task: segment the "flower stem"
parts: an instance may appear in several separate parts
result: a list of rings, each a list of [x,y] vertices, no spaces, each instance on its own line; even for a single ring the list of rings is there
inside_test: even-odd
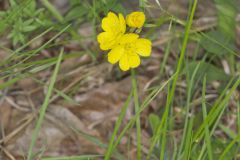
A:
[[[133,69],[131,69],[131,78],[132,82],[133,94],[134,100],[135,112],[136,114],[139,110],[139,100],[138,96],[137,81],[135,73],[135,70]],[[136,120],[137,136],[137,159],[140,160],[141,160],[141,128],[140,115],[139,115]]]

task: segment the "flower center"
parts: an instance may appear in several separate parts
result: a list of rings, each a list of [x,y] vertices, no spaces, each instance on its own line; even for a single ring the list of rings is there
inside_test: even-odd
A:
[[[136,48],[134,43],[126,43],[124,47],[126,53],[129,54],[135,53]]]

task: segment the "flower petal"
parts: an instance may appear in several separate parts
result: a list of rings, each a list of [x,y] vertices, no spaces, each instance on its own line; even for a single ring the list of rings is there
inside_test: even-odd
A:
[[[110,32],[114,32],[116,29],[116,27],[119,27],[119,20],[116,14],[112,12],[109,12],[107,16],[104,18],[103,17],[102,23],[102,27],[104,31]]]
[[[124,71],[130,70],[128,69],[130,68],[127,54],[123,54],[119,62],[120,69]]]
[[[112,46],[116,43],[116,39],[115,41],[113,34],[110,32],[104,32],[100,33],[97,37],[97,41],[99,42],[100,46],[101,49],[104,50],[108,50],[112,48]]]
[[[127,33],[129,34],[125,34],[119,39],[121,40],[119,40],[121,44],[124,44],[133,42],[137,40],[139,36],[138,34],[132,33]]]
[[[118,62],[121,58],[124,52],[124,48],[122,46],[118,46],[114,48],[108,53],[108,61],[112,64],[114,64]]]
[[[123,35],[125,33],[126,29],[126,23],[124,18],[122,14],[119,14],[119,23],[120,31]]]
[[[134,53],[128,55],[129,64],[131,68],[135,68],[139,66],[140,64],[140,58],[138,54]]]
[[[103,43],[111,39],[112,39],[112,35],[111,32],[102,32],[97,36],[97,40],[99,43]]]
[[[150,56],[151,52],[151,41],[147,39],[141,38],[137,40],[136,43],[136,52],[141,56],[146,57]]]

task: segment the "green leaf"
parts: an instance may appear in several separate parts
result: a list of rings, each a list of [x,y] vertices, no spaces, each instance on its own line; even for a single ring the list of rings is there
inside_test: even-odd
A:
[[[31,16],[31,17],[35,15],[36,9],[36,4],[35,0],[31,0],[23,10],[23,12],[26,14],[23,16],[29,17],[27,16]]]
[[[216,80],[226,82],[230,80],[231,78],[231,76],[226,74],[224,71],[213,65],[205,62],[200,62],[195,61],[190,63],[189,63],[184,70],[185,74],[187,71],[191,75],[193,74],[194,70],[197,66],[200,63],[201,63],[198,70],[196,74],[196,77],[201,80],[203,80],[202,76],[203,77],[206,73],[207,81],[207,82],[211,82]]]
[[[209,32],[202,37],[200,43],[201,45],[208,53],[213,54],[220,56],[228,54],[230,52],[225,48],[228,48],[234,50],[235,47],[234,46],[229,37],[225,36],[222,32],[218,31],[211,31]]]
[[[4,11],[0,11],[0,17],[2,17],[6,16],[7,13]]]
[[[38,26],[30,25],[29,26],[25,26],[22,30],[24,32],[29,32],[34,31],[37,27]]]
[[[119,3],[120,4],[117,4],[111,9],[117,13],[122,13],[126,14],[126,10],[124,6],[123,8],[123,5]]]
[[[12,7],[17,6],[17,2],[16,4],[15,0],[11,0],[9,1],[11,6]]]
[[[30,25],[30,24],[34,22],[34,18],[33,20],[32,18],[27,20],[23,22],[22,22],[24,26]]]
[[[83,6],[77,6],[73,8],[67,13],[67,15],[65,17],[66,21],[70,21],[75,19],[80,18],[87,13],[87,11],[85,7]]]
[[[236,23],[235,19],[237,14],[237,5],[235,0],[215,0],[216,7],[218,12],[218,25],[219,29],[224,35],[233,39],[235,39],[235,29]]]
[[[148,118],[149,120],[150,125],[153,132],[154,134],[156,131],[157,127],[160,123],[160,121],[159,117],[155,114],[150,114]]]

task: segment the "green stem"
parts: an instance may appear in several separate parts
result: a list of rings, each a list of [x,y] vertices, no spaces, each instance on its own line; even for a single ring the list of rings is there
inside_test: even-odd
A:
[[[136,78],[135,71],[133,68],[131,71],[132,86],[133,90],[134,101],[135,111],[136,114],[138,112],[140,107],[139,106],[138,91],[137,86],[137,82]],[[137,134],[137,159],[140,160],[141,160],[141,128],[140,115],[139,115],[136,120]]]

